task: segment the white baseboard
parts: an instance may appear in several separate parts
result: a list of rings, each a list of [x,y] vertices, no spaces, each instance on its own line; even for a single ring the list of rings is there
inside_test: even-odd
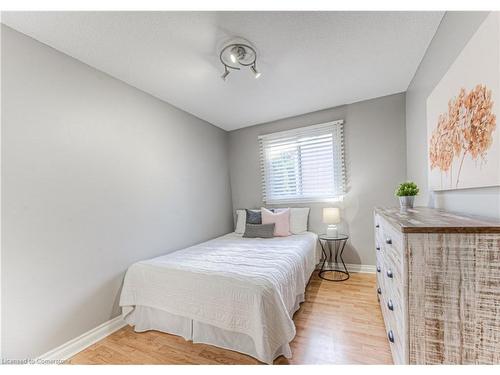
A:
[[[358,273],[375,273],[376,269],[375,265],[355,264],[346,264],[346,266],[349,272]]]
[[[40,356],[38,359],[43,360],[66,360],[95,343],[123,327],[127,324],[121,315],[104,323],[96,327],[74,339],[73,339],[50,351]]]
[[[376,269],[375,265],[357,264],[352,264],[346,263],[347,270],[350,272],[355,273],[375,273]],[[331,263],[327,265],[330,267],[334,266],[332,267],[339,269],[343,269],[343,268],[342,264],[339,264]],[[321,266],[321,262],[316,266],[318,270]]]

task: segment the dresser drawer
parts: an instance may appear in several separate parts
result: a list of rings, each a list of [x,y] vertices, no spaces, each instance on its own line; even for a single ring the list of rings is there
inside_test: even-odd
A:
[[[394,253],[389,250],[385,247],[384,254],[381,261],[382,265],[381,273],[384,278],[384,283],[386,287],[391,289],[391,293],[394,294],[394,298],[403,299],[403,290],[404,282],[403,267],[401,259],[394,256]]]
[[[386,330],[387,338],[389,341],[393,358],[395,364],[405,364],[405,348],[406,342],[405,333],[401,323],[401,314],[398,307],[399,303],[394,302],[394,298],[391,294],[390,289],[384,289],[379,296],[379,300]]]
[[[379,231],[383,237],[385,243],[389,244],[395,247],[400,250],[404,249],[403,237],[402,233],[393,226],[382,217],[378,216],[380,217],[376,220],[379,224]]]

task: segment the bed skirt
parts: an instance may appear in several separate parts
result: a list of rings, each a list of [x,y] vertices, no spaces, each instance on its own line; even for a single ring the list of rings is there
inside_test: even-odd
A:
[[[130,325],[134,327],[135,332],[144,332],[150,330],[155,330],[183,337],[186,340],[196,343],[200,343],[207,344],[245,354],[255,358],[262,362],[269,364],[273,363],[274,359],[282,355],[286,358],[291,358],[292,354],[289,343],[285,343],[277,349],[272,357],[266,358],[259,356],[252,338],[248,335],[242,333],[230,331],[188,318],[172,314],[156,308],[138,305],[129,313],[124,316],[125,321]],[[291,317],[300,308],[300,304],[304,301],[304,294],[300,294],[296,299],[295,307],[290,312]]]

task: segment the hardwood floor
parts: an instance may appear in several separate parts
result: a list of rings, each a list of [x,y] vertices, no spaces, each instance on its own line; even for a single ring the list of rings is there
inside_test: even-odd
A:
[[[291,345],[294,358],[288,359],[280,357],[275,360],[275,364],[392,364],[392,357],[375,291],[375,274],[351,273],[351,278],[344,282],[330,282],[320,279],[315,271],[307,288],[306,299],[293,318],[298,331]],[[194,344],[174,335],[153,331],[135,333],[132,327],[128,326],[123,328],[72,357],[67,363],[74,364],[260,364],[256,359],[239,353],[203,344]]]

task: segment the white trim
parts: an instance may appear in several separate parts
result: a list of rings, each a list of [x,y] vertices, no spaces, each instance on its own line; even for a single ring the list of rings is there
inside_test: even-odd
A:
[[[317,203],[332,203],[343,202],[345,194],[334,197],[330,198],[301,198],[281,199],[277,199],[270,201],[263,201],[264,204],[274,205],[293,204]]]
[[[376,271],[376,266],[374,265],[360,264],[352,264],[346,263],[346,266],[349,272],[356,273],[375,273]],[[327,266],[339,269],[343,269],[343,268],[342,264],[337,264],[337,265],[333,262],[329,264],[327,264]],[[321,262],[317,265],[317,269],[320,269],[322,262]]]
[[[104,323],[79,336],[40,356],[38,359],[43,360],[66,360],[85,349],[91,345],[108,336],[126,325],[127,325],[121,315]]]
[[[277,204],[319,202],[323,202],[331,200],[337,200],[345,194],[345,173],[343,119],[330,122],[282,131],[258,136],[262,194],[262,201],[267,204]],[[302,147],[306,147],[305,160],[318,163],[322,171],[317,173],[323,178],[321,185],[316,189],[303,191],[304,183],[309,181],[314,175],[312,170],[306,169],[304,175],[302,170],[303,158],[301,153]],[[295,152],[290,165],[281,165],[282,159],[281,148],[284,147]],[[331,145],[332,153],[331,160],[326,149],[320,149]],[[315,148],[310,146],[316,143],[320,146],[319,154],[315,154]],[[276,156],[280,166],[272,166]],[[287,191],[286,187],[292,187],[291,191]],[[294,185],[288,186],[292,180]],[[294,176],[288,176],[290,171]]]
[[[373,275],[376,271],[375,265],[357,264],[346,264],[346,266],[349,272],[358,273],[373,273]]]
[[[260,135],[259,134],[258,139],[274,137],[275,136],[285,136],[291,134],[295,134],[300,131],[306,130],[321,129],[321,128],[336,125],[340,125],[344,123],[344,119],[338,119],[340,120],[336,120],[328,122],[301,127],[288,130],[271,133]]]

